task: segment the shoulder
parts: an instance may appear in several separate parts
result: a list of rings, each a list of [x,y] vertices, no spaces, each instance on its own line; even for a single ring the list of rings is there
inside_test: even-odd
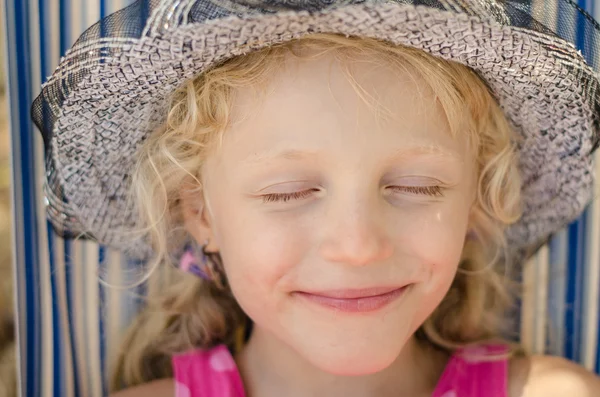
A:
[[[600,378],[582,367],[568,360],[558,357],[533,355],[535,356],[520,357],[511,359],[509,363],[509,397],[561,397],[566,396],[591,397],[600,395]]]
[[[155,381],[131,388],[126,389],[110,395],[109,397],[175,397],[175,384],[173,379],[160,379],[162,380]]]

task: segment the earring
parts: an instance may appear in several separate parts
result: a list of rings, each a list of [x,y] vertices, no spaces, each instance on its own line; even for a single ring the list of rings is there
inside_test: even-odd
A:
[[[179,268],[184,271],[195,275],[207,281],[215,283],[218,288],[223,289],[224,287],[224,279],[225,279],[221,261],[218,253],[212,253],[205,251],[209,241],[207,239],[199,250],[198,250],[196,245],[192,243],[186,245],[184,252],[181,257],[179,263]]]
[[[473,229],[469,229],[465,237],[467,241],[477,240],[477,236],[474,230]]]

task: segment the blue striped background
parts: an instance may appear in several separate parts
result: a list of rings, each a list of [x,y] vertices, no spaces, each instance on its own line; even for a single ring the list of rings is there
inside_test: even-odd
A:
[[[126,5],[131,0],[6,0],[3,25],[6,29],[8,64],[8,89],[12,138],[12,171],[13,175],[15,278],[17,294],[16,305],[18,326],[20,383],[21,395],[29,397],[54,396],[105,396],[110,350],[139,305],[134,294],[144,291],[119,291],[104,288],[97,280],[99,266],[109,282],[123,282],[129,265],[116,253],[90,242],[65,241],[53,234],[44,217],[41,183],[43,177],[42,142],[29,119],[29,106],[46,77],[51,74],[60,57],[84,29],[102,17]],[[600,373],[599,335],[600,275],[600,205],[596,200],[578,220],[560,232],[528,263],[524,277],[525,288],[521,316],[522,343],[532,351],[562,355]],[[585,38],[571,16],[557,7],[557,0],[538,0],[531,5],[552,14],[558,26],[578,43],[585,54],[595,42],[584,45]],[[600,17],[600,5],[594,5],[594,0],[578,0],[580,6]]]

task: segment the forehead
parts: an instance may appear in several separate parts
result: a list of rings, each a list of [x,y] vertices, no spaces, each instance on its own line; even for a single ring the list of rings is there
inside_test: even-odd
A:
[[[291,153],[303,152],[350,153],[363,155],[388,151],[398,152],[411,147],[440,152],[444,151],[459,157],[465,154],[465,140],[451,135],[444,111],[432,90],[418,74],[408,68],[399,68],[375,59],[365,59],[350,64],[339,62],[331,55],[325,55],[318,58],[307,60],[289,57],[279,73],[271,77],[267,87],[263,87],[265,95],[259,96],[255,86],[236,89],[231,110],[231,121],[223,139],[222,160],[237,162],[259,158],[265,154],[280,151]]]

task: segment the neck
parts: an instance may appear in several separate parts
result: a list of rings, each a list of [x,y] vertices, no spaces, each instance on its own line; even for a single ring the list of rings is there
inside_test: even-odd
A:
[[[236,359],[243,379],[248,397],[259,396],[264,397],[285,395],[289,397],[300,396],[356,397],[371,396],[431,396],[447,361],[448,356],[416,340],[414,336],[409,340],[396,360],[387,368],[377,373],[359,376],[340,376],[327,373],[317,368],[297,354],[294,350],[263,329],[255,327],[247,344]]]

